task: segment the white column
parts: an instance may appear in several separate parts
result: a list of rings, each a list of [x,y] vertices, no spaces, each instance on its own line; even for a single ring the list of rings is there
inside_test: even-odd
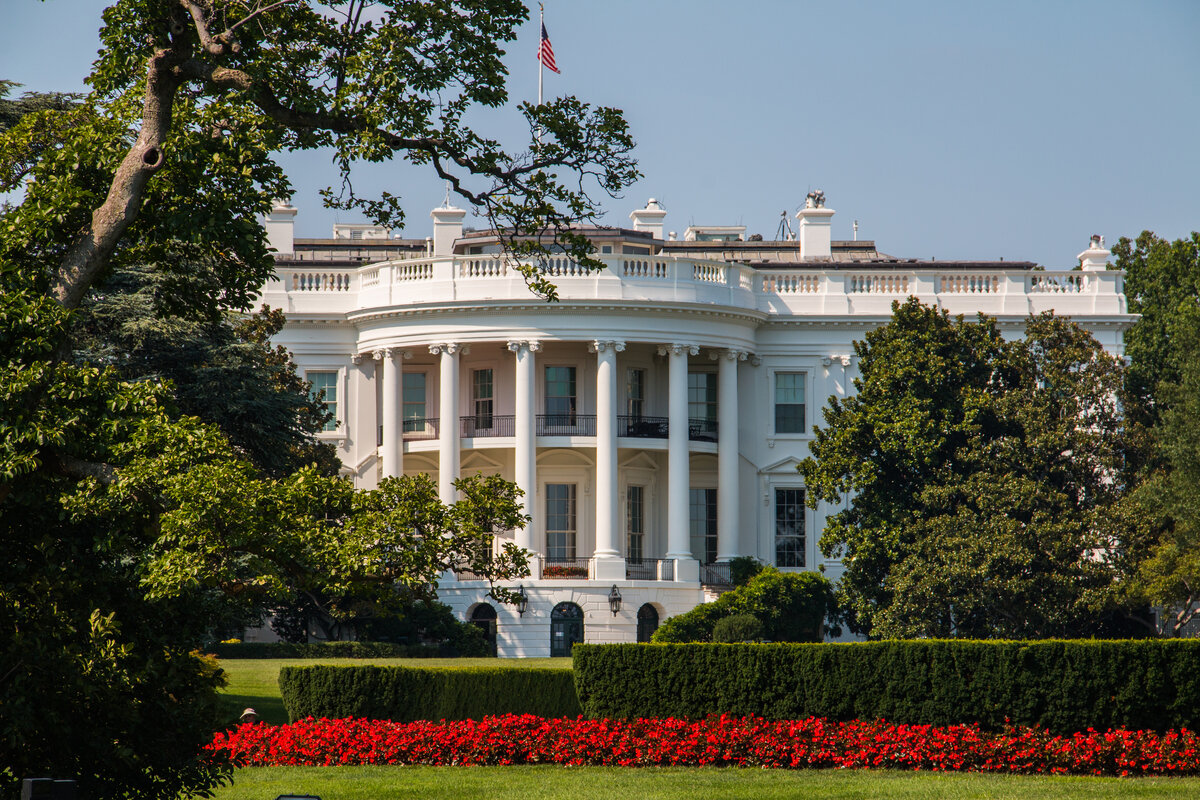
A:
[[[451,504],[458,499],[453,483],[459,477],[460,455],[459,418],[459,354],[461,346],[454,343],[429,346],[431,354],[440,355],[439,430],[439,497],[444,504]]]
[[[740,555],[738,538],[740,513],[739,496],[738,379],[738,362],[747,359],[747,353],[735,350],[726,350],[712,355],[719,360],[718,387],[718,508],[717,561],[728,561]]]
[[[536,553],[537,548],[533,538],[536,527],[537,503],[535,402],[536,382],[535,353],[541,348],[538,341],[509,341],[506,347],[516,355],[515,379],[515,481],[524,494],[524,513],[532,518],[526,527],[515,532],[515,543],[521,548]],[[536,556],[530,564],[532,578],[540,578],[540,567]]]
[[[694,559],[690,550],[689,507],[690,468],[687,381],[688,356],[698,354],[698,346],[683,344],[673,344],[659,348],[659,352],[669,356],[669,426],[668,449],[668,551],[665,557],[675,560],[675,581],[699,582],[699,562]]]
[[[593,579],[607,581],[625,579],[625,565],[620,553],[619,511],[617,455],[617,353],[625,349],[624,342],[596,340],[592,345],[597,357],[596,495],[596,522]]]
[[[382,427],[382,441],[380,445],[380,478],[403,475],[402,420],[402,388],[403,374],[402,359],[411,355],[396,348],[386,348],[375,352],[375,358],[380,361],[381,366],[380,377],[382,381],[382,414],[380,415]]]

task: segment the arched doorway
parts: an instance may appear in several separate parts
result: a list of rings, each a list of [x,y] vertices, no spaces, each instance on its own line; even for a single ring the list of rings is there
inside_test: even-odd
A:
[[[584,617],[582,609],[576,603],[562,602],[555,606],[551,615],[551,657],[568,657],[574,644],[582,642],[584,638]]]
[[[648,643],[659,625],[659,616],[657,611],[653,605],[648,603],[641,606],[637,613],[637,642],[642,643]]]
[[[497,612],[492,606],[486,603],[480,603],[472,612],[470,622],[482,631],[487,641],[493,656],[497,655]]]

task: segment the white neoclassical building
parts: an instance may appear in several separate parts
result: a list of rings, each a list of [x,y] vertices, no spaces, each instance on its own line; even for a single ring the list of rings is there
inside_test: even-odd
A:
[[[573,641],[615,642],[645,639],[661,619],[686,611],[727,585],[729,559],[748,555],[785,570],[823,569],[836,581],[841,565],[824,560],[816,544],[830,508],[806,509],[803,478],[797,471],[827,398],[851,392],[856,370],[852,342],[889,319],[891,302],[912,296],[955,313],[993,315],[1008,334],[1020,336],[1026,316],[1051,309],[1084,324],[1110,352],[1121,353],[1128,324],[1121,272],[1105,268],[1108,252],[1098,236],[1080,256],[1081,271],[1043,271],[1032,263],[928,261],[890,257],[869,241],[831,241],[831,210],[815,192],[798,216],[798,234],[779,241],[747,240],[742,226],[689,227],[682,238],[664,232],[665,210],[653,200],[630,214],[631,227],[588,229],[606,269],[586,274],[567,258],[551,260],[548,270],[562,300],[552,304],[532,295],[504,257],[494,233],[463,231],[464,211],[449,206],[432,210],[432,237],[402,240],[373,225],[336,225],[332,239],[297,239],[292,232],[296,209],[281,204],[266,221],[277,256],[277,279],[264,288],[263,303],[285,310],[289,322],[278,338],[316,389],[323,389],[337,420],[323,435],[336,445],[348,477],[369,488],[383,476],[426,472],[437,479],[444,502],[454,501],[453,479],[468,473],[498,474],[522,487],[532,524],[509,535],[534,554],[533,574],[518,584],[528,600],[523,609],[487,601],[487,585],[463,575],[442,584],[438,594],[462,617],[492,630],[500,656],[564,655]]]

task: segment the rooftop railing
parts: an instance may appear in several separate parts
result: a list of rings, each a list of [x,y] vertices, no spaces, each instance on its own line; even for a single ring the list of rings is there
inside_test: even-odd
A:
[[[1122,271],[1093,272],[1036,271],[1024,269],[967,269],[956,263],[943,270],[927,263],[917,267],[868,265],[832,267],[818,264],[757,269],[744,264],[671,256],[597,256],[606,269],[590,272],[566,256],[549,259],[540,271],[556,284],[561,299],[605,299],[639,301],[673,300],[752,309],[773,314],[808,313],[814,309],[828,313],[887,313],[892,300],[914,295],[927,301],[993,313],[1031,313],[1061,305],[1066,298],[1087,296],[1093,299],[1062,310],[1096,313],[1125,313]],[[398,260],[355,267],[281,265],[277,273],[280,282],[266,286],[266,295],[280,292],[297,299],[313,297],[315,304],[304,303],[304,310],[339,310],[463,300],[533,299],[522,276],[507,259],[497,256],[459,256]]]

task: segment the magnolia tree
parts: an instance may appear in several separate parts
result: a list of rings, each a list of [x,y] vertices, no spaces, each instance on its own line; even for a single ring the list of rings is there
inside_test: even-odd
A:
[[[88,96],[77,104],[7,106],[0,151],[0,190],[23,188],[23,200],[0,214],[0,719],[0,791],[13,795],[18,778],[39,775],[78,778],[87,797],[158,798],[205,790],[228,774],[228,766],[198,756],[213,727],[219,671],[189,653],[215,613],[297,591],[326,599],[383,602],[400,586],[406,596],[429,596],[443,571],[464,566],[492,580],[524,574],[524,555],[511,546],[490,557],[491,536],[524,523],[516,488],[494,479],[460,482],[461,501],[446,507],[426,480],[396,479],[363,493],[315,468],[267,476],[215,426],[181,414],[171,385],[150,379],[133,383],[76,358],[76,311],[113,276],[137,267],[157,288],[152,314],[248,311],[273,268],[258,217],[291,189],[274,156],[279,152],[329,147],[345,179],[326,201],[393,225],[402,220],[400,196],[361,197],[352,189],[353,166],[399,158],[432,170],[493,225],[507,231],[535,292],[554,297],[537,268],[538,256],[558,247],[593,267],[587,244],[568,229],[599,211],[589,192],[615,193],[638,176],[622,114],[567,98],[519,108],[531,133],[527,145],[512,151],[465,124],[472,109],[508,103],[502,55],[529,12],[513,0],[333,2],[250,0],[120,0],[107,9]]]

